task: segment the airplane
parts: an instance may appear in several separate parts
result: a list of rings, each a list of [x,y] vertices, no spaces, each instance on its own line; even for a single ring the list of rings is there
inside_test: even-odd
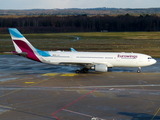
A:
[[[152,65],[156,63],[156,60],[151,57],[151,56],[139,53],[135,53],[115,52],[76,52],[78,51],[74,50],[73,49],[70,51],[43,51],[36,48],[15,28],[9,28],[9,32],[11,36],[12,41],[15,48],[15,51],[12,51],[12,53],[23,56],[32,60],[44,63],[55,65],[75,65],[79,67],[81,69],[78,69],[74,72],[79,73],[85,73],[89,71],[87,70],[93,70],[97,72],[107,72],[108,70],[108,68],[117,67],[138,67],[138,68],[137,72],[140,73],[141,71],[141,67],[148,66]],[[73,50],[74,51],[73,53],[72,51]]]

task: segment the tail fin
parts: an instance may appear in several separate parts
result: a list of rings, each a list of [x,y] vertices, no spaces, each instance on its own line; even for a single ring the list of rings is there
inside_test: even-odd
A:
[[[33,60],[41,62],[41,61],[38,54],[36,50],[28,40],[15,28],[9,28],[9,30],[12,40],[13,43],[16,51],[13,53],[22,54],[20,53],[25,54],[26,54],[26,57]]]

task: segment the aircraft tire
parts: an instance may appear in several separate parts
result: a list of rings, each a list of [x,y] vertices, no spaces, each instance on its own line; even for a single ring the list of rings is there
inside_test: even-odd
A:
[[[138,70],[137,69],[137,73],[140,73],[142,71]]]
[[[76,70],[75,73],[80,73],[81,71],[80,70]]]

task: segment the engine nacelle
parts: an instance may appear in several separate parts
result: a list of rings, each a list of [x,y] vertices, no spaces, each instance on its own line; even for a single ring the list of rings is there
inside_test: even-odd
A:
[[[94,67],[95,71],[100,72],[107,72],[108,70],[108,69],[107,65],[101,64],[96,64]]]

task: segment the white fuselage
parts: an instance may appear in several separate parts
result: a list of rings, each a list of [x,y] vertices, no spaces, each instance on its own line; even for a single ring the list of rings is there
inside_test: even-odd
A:
[[[57,65],[62,64],[93,64],[91,65],[98,64],[104,64],[108,66],[109,67],[139,67],[148,66],[153,64],[156,63],[156,60],[152,59],[152,57],[144,54],[136,53],[125,53],[107,52],[64,52],[59,51],[57,52],[49,51],[49,54],[52,56],[46,57],[42,57],[42,60],[43,62]]]

